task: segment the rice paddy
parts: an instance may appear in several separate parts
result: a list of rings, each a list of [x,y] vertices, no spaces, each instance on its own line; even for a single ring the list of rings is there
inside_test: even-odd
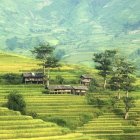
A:
[[[140,95],[138,90],[129,94],[135,98],[135,107],[130,110],[129,114],[130,120],[124,120],[123,116],[114,113],[106,110],[97,118],[96,113],[100,111],[97,107],[92,105],[88,105],[87,101],[85,96],[78,96],[70,94],[54,94],[56,95],[48,94],[43,94],[42,91],[44,91],[44,85],[20,84],[18,85],[0,85],[0,139],[5,140],[68,140],[131,140],[140,140]],[[27,105],[27,115],[22,115],[17,111],[13,111],[6,108],[4,106],[7,101],[7,96],[11,90],[16,90],[23,95]],[[18,60],[23,67],[19,67],[19,65],[13,65],[14,62],[12,58],[13,63],[9,62],[9,68],[3,67],[10,58],[4,58],[4,56],[0,55],[2,58],[0,64],[0,74],[12,72],[19,73],[36,68],[37,64],[34,60],[29,63],[28,59]],[[63,72],[63,76],[68,79],[70,74],[70,79],[76,79],[79,75],[75,72],[71,72],[76,66],[71,67],[67,65],[61,68],[61,71],[58,72],[52,71],[52,78],[54,79],[55,76]],[[95,96],[106,100],[110,95],[106,93],[100,94],[96,92]],[[118,104],[120,109],[124,110],[124,105],[122,102]],[[80,72],[86,71],[90,73],[90,69],[83,68]],[[37,116],[34,119],[29,113],[36,113]],[[95,72],[94,70],[91,70],[91,74]],[[136,84],[139,86],[139,79]],[[15,60],[17,60],[18,56],[15,56]],[[25,69],[21,68],[27,66]],[[111,95],[114,95],[113,91]]]

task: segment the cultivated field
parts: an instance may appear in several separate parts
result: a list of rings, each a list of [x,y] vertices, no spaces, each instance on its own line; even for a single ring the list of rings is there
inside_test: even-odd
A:
[[[21,140],[140,140],[140,96],[139,91],[137,91],[130,93],[135,99],[135,107],[130,110],[130,120],[124,120],[122,114],[116,114],[106,109],[100,113],[100,109],[92,105],[88,105],[87,101],[85,96],[79,96],[67,94],[63,94],[51,95],[41,93],[45,90],[43,85],[31,85],[33,84],[26,85],[22,84],[16,85],[1,84],[0,87],[0,139],[5,140],[16,140],[14,139]],[[1,60],[0,63],[0,74],[12,72],[16,73],[20,73],[24,71],[28,71],[34,69],[38,66],[36,61],[16,56],[15,57],[8,55],[0,55]],[[9,110],[5,108],[5,104],[7,101],[7,96],[9,92],[15,90],[16,90],[23,95],[27,105],[27,115],[22,115],[18,112]],[[95,71],[84,67],[80,70],[75,66],[71,67],[67,65],[62,67],[60,71],[56,70],[51,71],[51,76],[54,80],[56,75],[60,75],[62,74],[65,79],[69,80],[78,79],[79,75],[86,71],[88,72],[95,73]],[[111,92],[113,93],[94,93],[94,96],[104,100],[108,99],[111,95],[112,96],[117,93]],[[121,101],[118,105],[120,109],[124,110],[124,105]],[[36,114],[35,118],[28,116],[32,113]],[[136,84],[140,86],[139,79]],[[10,66],[8,69],[6,65]],[[100,114],[98,118],[98,113]]]

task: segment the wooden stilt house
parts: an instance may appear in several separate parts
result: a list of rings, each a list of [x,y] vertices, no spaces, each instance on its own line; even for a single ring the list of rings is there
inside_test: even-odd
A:
[[[49,93],[60,94],[66,93],[70,93],[71,95],[72,87],[73,86],[67,85],[50,85],[49,87],[45,87],[49,90]]]
[[[80,80],[81,78],[80,82],[82,85],[89,86],[92,79],[93,78],[89,75],[86,74],[82,75],[80,77]]]
[[[25,84],[29,83],[40,84],[44,84],[44,77],[43,73],[23,73],[23,81]]]
[[[85,95],[87,93],[88,89],[86,86],[77,86],[63,85],[51,85],[48,87],[45,88],[48,89],[49,93],[52,94],[64,94],[65,93],[70,94],[81,95]]]
[[[85,95],[87,93],[88,89],[86,86],[72,86],[73,88],[72,93],[76,95]]]

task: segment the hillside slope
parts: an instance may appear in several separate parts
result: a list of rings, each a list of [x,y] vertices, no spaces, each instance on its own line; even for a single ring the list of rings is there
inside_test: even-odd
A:
[[[140,43],[139,36],[140,38],[140,14],[139,10],[140,4],[139,0],[132,1],[128,0],[120,1],[122,0],[66,0],[25,0],[12,0],[4,1],[6,0],[1,0],[0,7],[0,30],[1,34],[0,41],[0,48],[3,50],[19,53],[29,54],[31,49],[39,43],[43,41],[48,41],[59,49],[65,49],[67,57],[71,56],[75,53],[81,55],[82,52],[93,52],[113,48],[118,48],[121,50],[125,50],[126,54],[134,53],[138,50]],[[91,56],[86,56],[86,59],[82,59],[84,64],[86,60],[90,60]],[[65,59],[68,61],[69,63],[69,59]]]

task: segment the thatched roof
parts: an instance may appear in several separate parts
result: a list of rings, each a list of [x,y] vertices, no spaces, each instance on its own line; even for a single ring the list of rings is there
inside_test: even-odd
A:
[[[83,76],[82,74],[80,78],[88,79],[92,79],[92,76],[91,75],[83,74]]]
[[[52,90],[86,90],[86,91],[89,89],[85,86],[77,86],[63,85],[51,85],[48,87],[46,87],[47,89]]]
[[[52,90],[72,90],[72,86],[68,85],[49,85],[51,86],[47,87],[47,89]]]
[[[73,86],[73,89],[76,90],[86,90],[87,92],[88,88],[85,86]]]
[[[43,78],[44,77],[43,73],[37,73],[31,72],[33,73],[23,73],[23,77],[26,78]]]

